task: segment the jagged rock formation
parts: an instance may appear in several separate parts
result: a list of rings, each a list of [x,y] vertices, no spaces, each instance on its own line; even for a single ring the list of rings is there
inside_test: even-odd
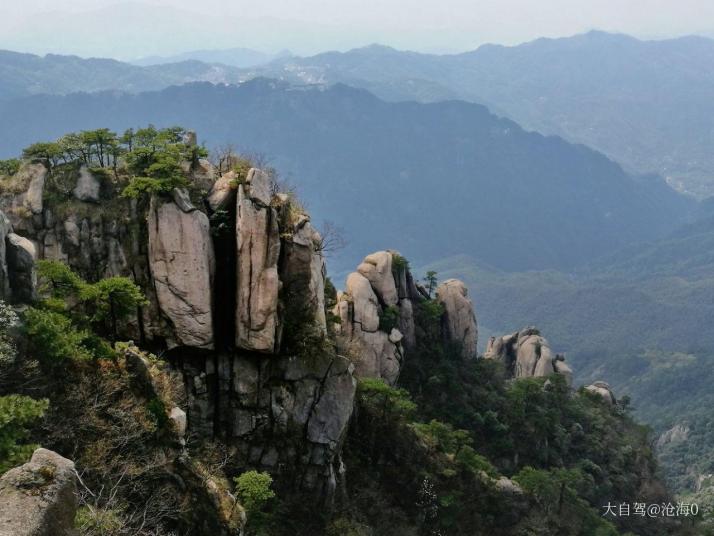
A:
[[[358,377],[382,378],[390,384],[395,384],[398,378],[405,349],[415,344],[415,334],[413,310],[413,301],[422,299],[414,283],[405,260],[395,251],[380,251],[367,256],[354,272],[347,277],[345,292],[338,293],[337,303],[333,312],[341,319],[336,328],[339,351],[354,361]]]
[[[177,194],[172,201],[153,198],[149,209],[148,224],[149,245],[148,250],[150,268],[160,309],[169,319],[173,327],[173,336],[169,337],[170,346],[184,345],[191,347],[209,349],[214,347],[213,316],[213,282],[215,267],[215,259],[208,217],[194,207],[186,197]]]
[[[592,384],[585,387],[585,390],[598,395],[606,402],[610,405],[615,405],[616,399],[613,392],[610,387],[606,382],[601,381],[597,381]]]
[[[256,169],[251,169],[244,183],[238,186],[236,218],[236,227],[238,266],[237,278],[238,282],[236,325],[236,345],[244,349],[270,353],[275,351],[279,343],[278,296],[281,284],[278,274],[278,262],[281,248],[277,211],[271,207],[270,177],[265,173]]]
[[[213,184],[206,199],[206,201],[211,211],[215,212],[219,210],[228,210],[235,202],[237,191],[237,175],[235,171],[230,171],[217,179]]]
[[[380,251],[367,256],[354,272],[347,277],[345,291],[338,293],[337,303],[333,312],[341,320],[335,326],[339,351],[354,361],[358,377],[381,378],[392,385],[397,382],[406,351],[416,345],[414,309],[419,302],[429,297],[424,291],[420,291],[415,283],[406,261],[399,253],[392,251]],[[460,344],[465,357],[476,357],[477,327],[473,306],[465,286],[461,281],[451,279],[440,285],[437,291],[437,300],[443,305],[442,332],[444,340]]]
[[[289,231],[291,238],[283,241],[283,250],[282,263],[280,267],[281,280],[285,293],[300,297],[304,314],[314,319],[315,326],[319,328],[323,333],[327,332],[325,305],[325,292],[326,264],[321,249],[322,239],[319,233],[312,227],[309,217],[305,214],[299,214]]]
[[[76,476],[74,463],[49,450],[40,448],[36,450],[28,463],[10,470],[0,478],[0,536],[73,536],[74,532],[74,520],[77,507],[76,488]]]
[[[9,233],[6,238],[6,248],[7,264],[13,301],[27,303],[32,301],[35,297],[36,282],[35,261],[37,258],[37,253],[34,245],[31,241],[14,233]]]
[[[463,358],[474,358],[477,354],[477,346],[478,332],[476,318],[472,302],[468,296],[468,290],[462,281],[454,279],[449,279],[438,286],[436,290],[436,298],[442,305],[444,309],[443,324],[442,328],[447,339],[461,345]]]
[[[484,355],[485,359],[494,359],[503,363],[509,373],[513,378],[534,377],[544,377],[556,373],[564,376],[568,385],[572,385],[572,370],[564,361],[564,357],[558,354],[554,355],[547,340],[541,336],[539,329],[530,327],[517,332],[497,338],[491,337]]]

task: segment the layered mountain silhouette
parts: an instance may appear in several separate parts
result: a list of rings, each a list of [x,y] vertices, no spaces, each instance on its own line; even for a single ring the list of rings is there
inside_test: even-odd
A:
[[[0,117],[14,128],[0,131],[0,153],[8,158],[36,139],[53,139],[69,131],[106,126],[118,130],[151,122],[158,126],[189,125],[207,136],[203,141],[213,147],[230,141],[246,152],[267,154],[287,179],[295,181],[317,220],[334,220],[344,226],[351,248],[333,266],[349,266],[355,263],[352,252],[399,246],[416,264],[465,253],[496,267],[509,270],[560,268],[568,269],[637,242],[654,239],[669,232],[687,218],[693,202],[677,194],[656,176],[634,177],[596,151],[555,138],[527,132],[511,121],[496,117],[483,106],[455,101],[429,104],[384,102],[366,91],[339,85],[329,88],[301,88],[261,78],[239,86],[196,84],[134,95],[110,93],[31,97],[1,105]]]

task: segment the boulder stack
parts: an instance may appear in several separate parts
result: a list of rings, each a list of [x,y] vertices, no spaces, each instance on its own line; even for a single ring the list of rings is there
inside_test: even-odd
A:
[[[494,359],[503,363],[509,373],[513,378],[534,377],[544,377],[553,374],[559,374],[564,376],[568,385],[572,385],[572,369],[564,362],[564,356],[553,353],[548,342],[541,334],[539,330],[533,327],[529,327],[520,331],[500,337],[491,337],[484,355],[485,359]]]

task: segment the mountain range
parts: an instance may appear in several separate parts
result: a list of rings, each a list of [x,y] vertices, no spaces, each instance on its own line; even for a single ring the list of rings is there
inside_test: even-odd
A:
[[[714,40],[695,36],[659,41],[641,41],[625,35],[593,32],[568,38],[540,39],[514,47],[486,45],[472,52],[441,56],[399,51],[384,46],[372,46],[343,53],[330,52],[307,58],[289,58],[255,69],[253,75],[276,77],[294,81],[329,84],[339,82],[367,89],[388,100],[415,100],[427,102],[456,98],[484,104],[495,113],[511,118],[527,129],[561,136],[568,140],[598,149],[630,170],[662,174],[674,187],[705,197],[714,192],[714,139],[709,118],[714,110]]]
[[[466,252],[486,263],[505,270],[568,269],[631,244],[662,236],[687,219],[695,203],[671,190],[658,176],[631,176],[606,157],[581,145],[573,145],[556,137],[527,132],[509,120],[498,118],[481,105],[455,101],[428,104],[385,102],[365,91],[338,84],[330,88],[298,87],[259,78],[236,87],[201,83],[137,94],[104,93],[30,97],[0,105],[0,117],[14,129],[0,131],[0,156],[15,156],[35,139],[54,139],[69,131],[96,128],[103,125],[119,131],[150,121],[158,126],[187,125],[207,135],[203,140],[210,148],[231,142],[245,152],[269,155],[288,180],[296,182],[315,217],[343,224],[351,247],[332,267],[353,266],[357,252],[396,246],[417,264]]]

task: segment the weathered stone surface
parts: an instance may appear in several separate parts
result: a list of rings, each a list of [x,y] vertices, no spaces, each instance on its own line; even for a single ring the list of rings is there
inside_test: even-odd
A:
[[[29,303],[35,300],[37,281],[35,266],[35,261],[37,258],[37,250],[35,245],[30,240],[13,233],[9,233],[6,238],[6,243],[7,249],[6,253],[9,278],[13,301],[21,303]]]
[[[200,159],[195,163],[194,163],[190,170],[190,177],[192,181],[204,191],[208,191],[216,180],[217,172],[215,168],[208,159]]]
[[[206,200],[210,208],[213,212],[220,210],[227,210],[235,205],[237,193],[236,175],[235,171],[230,171],[219,178],[214,182],[208,195]]]
[[[518,495],[523,494],[523,490],[517,483],[510,479],[504,476],[502,476],[495,482],[495,486],[497,490],[503,493],[511,495],[515,494]]]
[[[592,384],[585,387],[586,390],[593,393],[599,395],[606,402],[610,405],[614,405],[616,403],[616,399],[610,387],[606,382],[601,381],[597,381]]]
[[[380,307],[378,299],[372,287],[366,277],[359,273],[353,272],[347,277],[346,286],[346,297],[350,300],[352,313],[351,318],[347,318],[349,323],[358,325],[362,332],[376,332],[379,328],[379,319]]]
[[[177,407],[173,407],[170,411],[169,415],[169,419],[171,420],[174,430],[179,438],[182,442],[185,438],[187,429],[187,415],[182,409]]]
[[[329,445],[335,451],[346,433],[348,423],[353,411],[353,405],[357,382],[353,375],[354,366],[346,359],[338,356],[334,359],[327,376],[321,384],[316,403],[309,418],[307,430],[307,438],[314,443]]]
[[[271,201],[271,177],[265,172],[256,168],[251,168],[246,177],[245,184],[249,192],[250,198],[257,202],[261,203],[265,205],[269,205]]]
[[[100,196],[100,183],[98,179],[94,177],[86,166],[82,166],[79,171],[79,175],[73,194],[78,200],[86,202],[99,202]]]
[[[269,206],[270,198],[268,176],[258,170],[251,169],[248,175],[250,180],[245,184],[238,185],[236,224],[238,267],[237,284],[236,344],[240,348],[268,353],[274,352],[279,344],[277,339],[279,326],[278,307],[278,296],[280,288],[280,281],[278,275],[278,263],[281,245],[277,214],[275,210]]]
[[[392,253],[387,251],[381,251],[368,255],[358,267],[357,271],[367,279],[371,285],[375,293],[384,305],[388,306],[397,305],[398,301],[397,289],[394,277],[392,271]]]
[[[76,218],[72,217],[64,222],[63,226],[65,234],[66,239],[72,246],[76,247],[80,247],[80,229],[77,223]]]
[[[568,385],[572,385],[572,369],[565,363],[562,355],[553,354],[548,342],[540,333],[538,329],[530,327],[517,332],[500,337],[491,337],[484,355],[485,359],[494,359],[502,362],[511,376],[515,378],[528,377],[544,377],[555,373],[563,375]]]
[[[416,344],[416,333],[413,304],[412,300],[408,298],[404,298],[399,300],[399,308],[400,312],[399,319],[399,331],[404,335],[404,346],[408,349],[412,349]]]
[[[1,210],[0,213],[0,299],[9,299],[10,295],[10,282],[7,263],[7,254],[6,239],[8,234],[12,233],[12,227],[9,220]]]
[[[335,325],[339,352],[350,357],[355,364],[356,376],[381,378],[393,385],[397,381],[405,355],[404,348],[414,347],[416,340],[414,313],[414,302],[422,299],[405,262],[395,266],[394,260],[399,254],[394,251],[381,251],[367,256],[356,271],[347,276],[345,293],[339,293],[333,313],[340,318],[340,323]],[[390,332],[380,331],[380,318],[388,307],[398,309],[397,328],[385,328]]]
[[[0,536],[74,536],[73,523],[77,507],[76,488],[76,477],[74,463],[49,450],[40,448],[35,451],[30,462],[9,471],[0,478]]]
[[[34,214],[42,214],[43,210],[43,199],[44,187],[48,171],[44,165],[40,164],[30,164],[25,166],[21,169],[20,173],[26,174],[29,179],[29,183],[27,191],[24,198],[24,206]]]
[[[462,348],[462,354],[464,358],[471,358],[476,357],[478,332],[476,319],[473,304],[468,295],[468,290],[464,283],[455,279],[449,279],[438,286],[436,293],[436,298],[442,305],[444,309],[444,315],[442,323],[445,339],[460,344]]]
[[[214,337],[212,315],[213,292],[212,287],[215,265],[215,259],[208,218],[205,214],[197,210],[184,211],[174,202],[170,202],[154,197],[151,201],[148,218],[149,242],[148,250],[150,267],[159,307],[172,324],[174,333],[168,338],[170,344],[213,349]]]
[[[295,301],[299,304],[298,308],[306,307],[314,320],[316,326],[325,333],[327,329],[325,311],[325,289],[326,267],[324,257],[319,247],[321,240],[319,233],[313,228],[308,217],[304,215],[294,224],[290,238],[283,240],[284,255],[280,270],[280,279],[286,291],[286,298]]]

